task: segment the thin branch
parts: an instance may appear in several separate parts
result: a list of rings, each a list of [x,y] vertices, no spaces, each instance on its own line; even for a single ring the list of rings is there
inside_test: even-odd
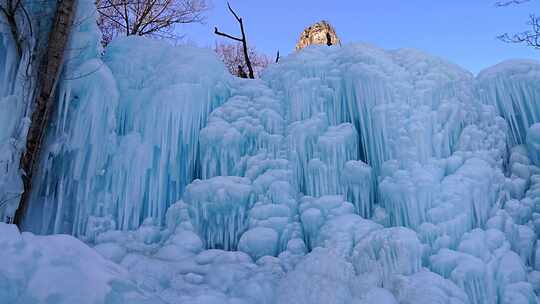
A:
[[[497,38],[503,42],[512,43],[524,43],[536,49],[540,49],[540,19],[534,15],[530,15],[530,19],[527,24],[531,26],[531,30],[515,34],[510,34],[506,33],[498,36]]]
[[[518,5],[527,2],[531,1],[529,0],[512,0],[510,1],[500,1],[496,2],[495,6],[500,7],[504,7],[512,5]]]
[[[238,38],[233,36],[219,31],[217,27],[215,27],[214,33],[217,35],[226,37],[228,38],[239,42],[243,42],[244,41],[240,38]]]
[[[229,2],[227,2],[227,5],[230,12],[231,12],[238,22],[241,22],[241,19],[231,7]]]

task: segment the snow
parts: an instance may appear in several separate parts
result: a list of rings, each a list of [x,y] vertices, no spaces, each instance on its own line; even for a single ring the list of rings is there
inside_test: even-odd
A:
[[[28,233],[20,233],[15,226],[0,223],[0,245],[3,249],[0,253],[0,258],[8,263],[0,263],[0,297],[3,303],[86,303],[90,304],[97,303],[162,303],[157,297],[148,295],[138,288],[135,283],[131,280],[127,271],[118,265],[101,257],[98,253],[77,239],[68,235],[38,236]]]
[[[289,272],[285,278],[280,283],[277,293],[277,303],[290,304],[294,303],[303,304],[327,304],[344,304],[353,302],[354,270],[352,264],[328,250],[317,248],[308,255],[297,265],[294,271]]]
[[[77,24],[70,48],[76,57],[66,65],[57,96],[58,106],[48,132],[23,228],[29,232],[19,233],[13,225],[0,225],[0,275],[0,299],[15,303],[219,303],[227,304],[348,303],[536,303],[540,289],[540,163],[539,62],[513,60],[483,71],[477,77],[455,65],[413,49],[387,51],[365,44],[308,47],[270,66],[259,80],[233,79],[211,51],[136,37],[117,39],[101,53],[94,19],[88,17]],[[17,163],[27,114],[11,79],[16,75],[5,35],[1,36],[0,55],[0,94],[0,125],[0,201],[20,194],[21,187]],[[0,217],[13,216],[16,200],[0,206]],[[91,1],[82,1],[78,13],[93,11]]]

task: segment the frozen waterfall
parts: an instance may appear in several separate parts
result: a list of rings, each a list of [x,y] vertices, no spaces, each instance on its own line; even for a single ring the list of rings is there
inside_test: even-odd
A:
[[[389,51],[365,44],[308,47],[270,66],[258,81],[232,78],[211,51],[187,46],[173,47],[164,42],[135,37],[117,39],[102,52],[94,19],[84,17],[92,5],[88,0],[79,6],[79,18],[70,47],[74,59],[67,64],[57,93],[57,106],[48,133],[23,228],[35,234],[18,232],[14,226],[0,224],[0,262],[0,290],[0,298],[73,303],[182,303],[271,304],[434,303],[507,304],[536,303],[540,294],[540,98],[540,63],[529,61],[509,61],[483,71],[477,78],[458,66],[415,50],[404,49]],[[0,111],[0,202],[7,195],[20,193],[17,168],[18,133],[24,131],[26,107],[18,102],[13,78],[16,72],[5,35],[0,34],[0,106],[8,111]],[[26,288],[32,284],[46,284],[48,276],[63,279],[68,289]],[[96,293],[89,294],[72,283],[95,281]],[[0,205],[0,216],[13,214],[14,203]]]

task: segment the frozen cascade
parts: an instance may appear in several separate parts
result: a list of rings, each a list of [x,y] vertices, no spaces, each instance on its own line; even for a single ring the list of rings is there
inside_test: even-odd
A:
[[[420,270],[422,263],[423,246],[418,239],[415,232],[409,229],[401,227],[396,227],[373,231],[361,240],[356,246],[353,253],[352,258],[357,273],[373,276],[380,286],[387,288],[391,287],[391,280],[393,275],[411,275]]]
[[[512,146],[525,143],[527,131],[532,124],[540,122],[540,89],[537,85],[540,75],[540,63],[532,60],[511,60],[499,64],[480,73],[477,79],[477,89],[479,97],[487,104],[491,104],[497,107],[500,115],[506,119],[510,130],[509,135],[509,144]]]
[[[467,119],[464,109],[471,108],[467,103],[471,98],[472,91],[465,83],[472,81],[472,75],[455,66],[446,64],[442,60],[410,50],[389,52],[367,45],[351,45],[340,48],[330,48],[310,47],[283,60],[280,64],[270,68],[263,76],[272,88],[284,92],[285,98],[290,106],[289,121],[300,121],[312,119],[320,113],[325,113],[329,124],[334,125],[345,122],[353,123],[359,134],[359,157],[379,171],[383,162],[395,158],[401,160],[425,160],[430,157],[445,157],[450,155],[461,130]]]
[[[528,152],[530,156],[531,160],[535,165],[540,167],[540,123],[536,123],[529,128],[527,132],[526,142],[527,144]]]
[[[238,80],[231,89],[234,95],[221,106],[211,113],[206,127],[201,131],[199,142],[200,146],[201,172],[202,178],[210,178],[215,176],[242,175],[241,169],[238,165],[242,157],[255,155],[262,150],[268,152],[276,159],[283,138],[284,124],[281,114],[282,104],[263,83],[254,83],[244,80]]]
[[[373,180],[375,178],[373,175],[372,168],[363,162],[361,161],[356,161],[352,160],[347,162],[343,170],[343,178],[345,182],[346,192],[346,199],[354,204],[358,214],[365,218],[371,218],[375,202],[375,192]]]
[[[135,229],[148,217],[155,218],[160,224],[164,223],[165,213],[169,205],[181,197],[184,189],[198,174],[198,134],[211,110],[224,101],[228,95],[227,83],[230,79],[219,62],[210,51],[201,53],[198,49],[186,47],[181,49],[170,46],[165,42],[135,38],[121,39],[111,44],[105,51],[105,56],[100,60],[99,36],[91,19],[87,18],[77,26],[75,37],[71,42],[71,49],[80,51],[72,56],[78,60],[66,69],[64,80],[60,84],[59,103],[49,135],[35,185],[25,223],[26,229],[39,233],[70,233],[81,236],[94,229],[86,226],[89,217],[113,217],[116,229]],[[157,52],[156,56],[146,56]]]
[[[95,25],[91,18],[77,26],[72,50],[88,49],[66,67],[66,75],[60,84],[59,105],[50,131],[25,226],[38,233],[68,232],[83,238],[111,265],[75,239],[15,233],[13,226],[0,226],[0,243],[6,246],[4,259],[19,265],[32,258],[31,267],[40,264],[56,276],[63,268],[45,255],[60,253],[53,247],[63,243],[61,259],[76,271],[62,273],[66,278],[85,282],[100,276],[99,291],[89,300],[111,295],[112,302],[157,303],[156,297],[166,303],[282,304],[287,303],[534,303],[540,291],[540,251],[537,239],[540,229],[538,148],[534,115],[520,118],[536,109],[534,80],[537,64],[510,63],[483,72],[476,80],[468,71],[415,50],[387,51],[361,43],[339,47],[310,47],[285,58],[268,68],[261,80],[232,79],[211,52],[190,47],[172,47],[162,42],[136,38],[120,39],[109,46],[102,57]],[[0,272],[0,283],[9,282],[2,298],[24,295],[30,298],[50,295],[27,292],[24,280],[8,267]],[[90,271],[69,254],[77,251],[93,263]],[[60,303],[78,299],[67,290],[63,290]],[[24,273],[28,280],[44,281],[38,272]],[[514,114],[500,116],[509,105],[516,106]],[[29,252],[35,249],[46,254],[35,258]],[[20,128],[8,119],[10,129]]]
[[[205,181],[197,180],[192,183],[187,187],[183,199],[189,207],[190,217],[195,228],[204,241],[207,248],[215,248],[229,250],[235,250],[241,235],[247,230],[247,216],[254,203],[253,198],[253,192],[250,180],[245,178],[235,177],[216,177]]]
[[[35,84],[31,77],[26,77],[34,71],[34,65],[29,63],[31,59],[29,52],[25,52],[19,57],[12,39],[12,35],[6,23],[0,23],[0,110],[0,157],[0,221],[11,221],[15,213],[20,196],[23,191],[23,186],[19,170],[20,156],[25,147],[25,140],[30,119],[29,114],[30,101],[33,96],[28,93]],[[35,29],[42,31],[46,35],[46,23],[39,26],[35,25]],[[27,39],[28,47],[35,46],[36,42],[32,39]],[[44,5],[36,11],[45,12],[48,6]],[[36,8],[31,4],[28,8],[30,13]]]
[[[320,196],[334,194],[345,194],[345,188],[342,178],[345,164],[349,161],[357,160],[358,142],[356,131],[352,125],[346,123],[329,127],[327,131],[318,138],[314,158],[309,161],[305,178],[306,184],[305,195]]]

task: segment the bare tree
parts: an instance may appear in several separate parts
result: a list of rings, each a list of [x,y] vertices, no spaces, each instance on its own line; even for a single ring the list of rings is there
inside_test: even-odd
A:
[[[540,49],[540,18],[533,14],[531,14],[527,23],[529,30],[518,33],[511,34],[507,33],[497,36],[501,41],[509,43],[522,43],[527,45],[536,49]],[[501,7],[505,7],[513,5],[521,4],[526,2],[530,2],[530,0],[512,0],[510,1],[500,1],[496,3],[496,6]]]
[[[249,55],[249,49],[244,28],[243,19],[238,16],[234,10],[233,10],[230,5],[227,1],[228,8],[231,13],[239,23],[242,37],[240,38],[219,31],[217,27],[215,27],[214,34],[225,37],[241,43],[242,43],[244,57],[245,63],[248,69],[249,73],[249,78],[253,79],[255,78],[254,73],[253,67]]]
[[[205,19],[204,13],[209,7],[205,0],[97,0],[96,4],[99,13],[98,24],[103,33],[103,40],[104,44],[109,43],[115,36],[122,35],[128,36],[132,35],[145,36],[150,36],[169,39],[179,39],[181,37],[176,30],[176,25],[180,24],[197,23],[202,23]]]
[[[37,88],[35,100],[35,107],[32,113],[30,124],[26,139],[26,148],[20,160],[20,167],[23,172],[23,177],[22,177],[24,189],[15,216],[14,222],[20,227],[26,211],[28,202],[32,187],[32,180],[33,174],[39,161],[42,143],[45,136],[50,117],[54,107],[54,94],[63,65],[68,42],[75,14],[75,6],[76,0],[58,0],[55,15],[47,42],[47,47],[44,54],[38,71],[37,80]]]
[[[244,57],[243,45],[239,43],[231,44],[220,43],[216,45],[214,50],[225,64],[230,73],[241,78],[247,78],[248,76],[244,71],[249,70]],[[261,73],[269,64],[269,59],[266,55],[258,53],[254,47],[248,47],[248,55],[252,64],[255,78],[259,77]]]

